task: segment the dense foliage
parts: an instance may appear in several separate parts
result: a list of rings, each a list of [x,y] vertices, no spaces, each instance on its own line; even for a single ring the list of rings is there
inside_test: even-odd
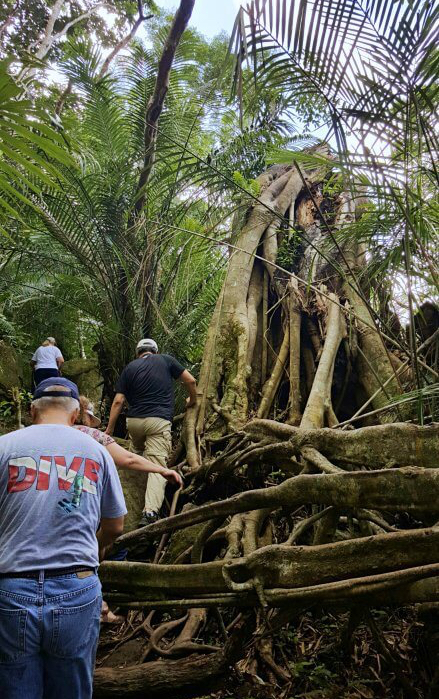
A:
[[[103,564],[101,574],[110,601],[132,608],[119,636],[105,639],[95,685],[96,696],[145,695],[186,695],[187,684],[204,688],[205,676],[223,677],[237,658],[243,696],[273,697],[281,684],[284,697],[418,697],[394,648],[397,644],[421,688],[435,696],[439,674],[427,666],[434,649],[414,660],[426,637],[412,611],[376,612],[379,605],[437,600],[437,502],[438,404],[439,342],[437,207],[437,5],[429,0],[368,0],[250,1],[239,12],[232,33],[207,40],[189,26],[173,44],[171,66],[163,67],[175,21],[152,2],[74,2],[9,0],[0,11],[0,337],[26,357],[45,335],[56,335],[65,357],[98,356],[106,397],[111,397],[116,377],[142,335],[151,335],[199,377],[197,404],[188,409],[173,458],[186,473],[186,491],[173,500],[181,513],[124,535],[130,561]],[[143,638],[134,657],[139,664],[119,671],[117,652],[137,636]],[[139,550],[145,560],[163,563],[160,571],[137,564]],[[11,414],[21,400],[17,393],[0,407]],[[347,668],[356,632],[356,668]],[[382,659],[391,670],[380,678]],[[158,550],[149,543],[164,534]],[[338,604],[350,613],[340,617]]]
[[[231,238],[230,218],[240,196],[263,166],[267,145],[281,145],[292,128],[281,117],[289,112],[279,93],[275,108],[271,93],[261,94],[256,105],[251,95],[241,124],[236,101],[229,102],[233,63],[227,52],[227,39],[223,35],[209,42],[191,29],[186,32],[178,48],[158,132],[155,166],[147,187],[142,216],[133,216],[141,167],[145,112],[154,84],[156,69],[169,18],[161,13],[147,23],[148,37],[142,42],[136,41],[117,59],[110,74],[102,76],[103,51],[99,44],[86,38],[87,29],[62,44],[62,52],[57,59],[57,72],[71,83],[61,115],[54,120],[54,112],[63,88],[49,82],[50,99],[45,89],[36,93],[32,103],[3,63],[3,78],[9,86],[16,109],[24,113],[26,132],[14,133],[15,123],[10,117],[4,134],[15,153],[4,150],[3,166],[9,173],[14,166],[15,189],[3,178],[3,241],[2,314],[15,328],[23,349],[27,350],[48,332],[56,334],[67,357],[79,355],[79,344],[89,352],[98,342],[100,355],[111,380],[132,351],[134,341],[142,332],[156,335],[160,344],[193,366],[199,361],[205,330],[214,306],[227,257],[226,241]],[[43,132],[38,134],[31,110],[37,110]],[[9,96],[3,90],[5,114]],[[32,139],[33,149],[23,139]],[[267,105],[261,114],[261,102]]]

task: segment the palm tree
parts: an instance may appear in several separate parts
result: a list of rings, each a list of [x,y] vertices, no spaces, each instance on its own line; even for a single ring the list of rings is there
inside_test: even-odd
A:
[[[196,362],[201,350],[203,331],[222,272],[223,258],[220,252],[210,251],[202,237],[191,236],[190,229],[200,232],[204,218],[215,231],[215,218],[205,201],[205,188],[194,175],[190,181],[187,175],[189,169],[196,170],[197,158],[188,152],[194,150],[209,152],[211,144],[210,130],[201,128],[206,115],[205,94],[199,94],[199,86],[206,61],[205,42],[194,33],[189,33],[180,40],[170,78],[166,100],[155,139],[155,163],[146,183],[139,188],[139,175],[144,171],[145,135],[145,116],[156,81],[156,69],[162,53],[162,44],[157,40],[151,50],[137,44],[112,75],[101,77],[102,56],[89,43],[72,44],[62,65],[78,96],[79,113],[64,111],[70,148],[78,155],[58,168],[57,176],[63,187],[47,177],[38,200],[25,200],[24,204],[33,204],[32,212],[27,212],[26,231],[18,224],[15,244],[3,246],[7,262],[3,285],[10,284],[20,264],[20,291],[14,285],[14,298],[25,304],[33,303],[38,290],[58,306],[70,305],[74,317],[79,311],[95,322],[90,326],[98,341],[98,351],[107,391],[111,395],[117,374],[131,357],[135,342],[142,333],[153,333],[179,351],[180,356]],[[212,92],[211,103],[218,99],[211,86],[206,86],[205,92]],[[35,263],[36,249],[42,252],[38,267]],[[192,341],[198,331],[198,354]],[[183,313],[184,319],[180,327],[176,321]],[[138,211],[139,192],[144,202]],[[49,274],[45,284],[42,268]],[[167,37],[163,26],[160,38]]]
[[[4,60],[0,62],[0,197],[0,232],[9,238],[9,230],[13,229],[17,220],[23,222],[22,209],[27,206],[36,211],[42,198],[44,188],[48,186],[54,188],[62,186],[62,178],[60,166],[69,167],[74,166],[74,161],[67,148],[64,138],[51,127],[43,110],[33,105],[24,95],[23,89],[8,72],[8,61]]]

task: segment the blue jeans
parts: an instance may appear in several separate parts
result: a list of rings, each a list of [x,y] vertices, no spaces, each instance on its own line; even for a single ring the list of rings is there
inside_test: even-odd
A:
[[[102,597],[100,581],[94,573],[86,577],[78,577],[77,573],[46,579],[41,571],[39,579],[13,578],[0,578],[0,694],[3,699],[88,699],[92,697],[92,684],[96,650],[99,634],[99,626]]]

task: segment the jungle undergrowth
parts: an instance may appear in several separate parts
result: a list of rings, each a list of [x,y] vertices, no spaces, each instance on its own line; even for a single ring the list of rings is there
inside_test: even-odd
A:
[[[246,665],[240,662],[233,668],[228,678],[221,681],[222,686],[219,691],[206,695],[196,695],[193,699],[404,699],[403,690],[382,655],[377,651],[370,630],[362,622],[353,635],[351,652],[346,654],[340,644],[340,636],[349,614],[330,612],[315,607],[273,634],[276,644],[276,654],[283,653],[288,660],[288,668],[292,676],[289,684],[281,687],[265,675],[252,675],[239,669]],[[420,698],[424,697],[428,681],[427,677],[428,651],[422,641],[424,626],[413,608],[400,608],[372,611],[373,617],[383,636],[394,652]],[[119,656],[117,650],[108,665],[119,667],[133,662],[132,652],[141,654],[142,643],[130,646],[129,657]],[[101,645],[120,632],[120,626],[102,629]],[[217,630],[212,625],[212,633],[205,636],[205,643],[218,643]],[[247,650],[251,654],[251,642]]]

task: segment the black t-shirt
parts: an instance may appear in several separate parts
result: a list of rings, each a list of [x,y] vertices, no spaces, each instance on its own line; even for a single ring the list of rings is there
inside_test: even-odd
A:
[[[172,356],[164,354],[148,354],[143,357],[136,359],[126,366],[122,372],[116,387],[116,392],[124,394],[129,406],[127,417],[158,417],[172,422],[174,407],[174,395],[172,379],[176,379],[184,372],[184,367]]]

